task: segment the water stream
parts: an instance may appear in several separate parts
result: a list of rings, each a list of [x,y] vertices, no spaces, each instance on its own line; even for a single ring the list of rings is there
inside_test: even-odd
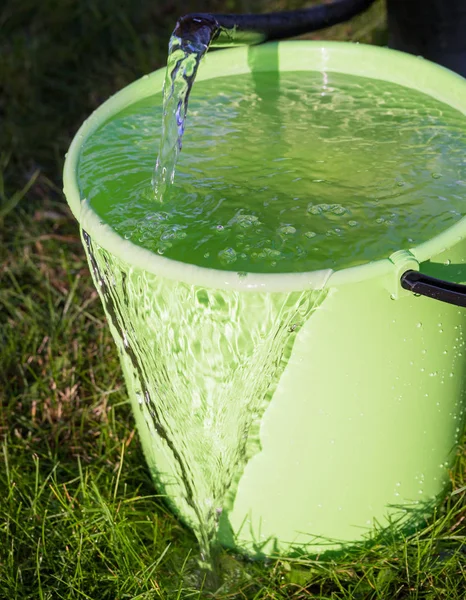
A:
[[[201,61],[218,32],[218,27],[215,20],[188,20],[184,28],[178,23],[170,39],[166,73],[163,92],[163,103],[162,134],[153,179],[154,192],[157,199],[162,203],[165,190],[174,180],[177,160],[181,150],[189,97]]]

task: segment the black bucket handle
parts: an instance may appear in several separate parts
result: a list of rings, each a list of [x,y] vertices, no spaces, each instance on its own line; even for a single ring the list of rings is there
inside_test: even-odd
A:
[[[458,284],[438,279],[424,274],[414,270],[407,270],[401,277],[400,281],[402,288],[415,294],[424,296],[447,303],[462,307],[466,307],[466,285]]]

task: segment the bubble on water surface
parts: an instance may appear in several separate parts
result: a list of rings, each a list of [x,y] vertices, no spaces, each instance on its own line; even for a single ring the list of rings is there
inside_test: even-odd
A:
[[[230,264],[234,263],[237,259],[237,254],[235,250],[230,247],[220,251],[218,254],[220,261],[226,264]]]
[[[240,214],[235,217],[234,221],[239,225],[244,228],[248,228],[253,226],[260,225],[260,222],[258,217],[254,215],[242,214]]]
[[[258,259],[259,258],[278,258],[281,256],[281,252],[278,250],[271,248],[265,248],[264,250],[257,254]]]
[[[278,233],[282,235],[292,235],[296,233],[296,228],[290,225],[286,225],[279,227],[277,230]]]

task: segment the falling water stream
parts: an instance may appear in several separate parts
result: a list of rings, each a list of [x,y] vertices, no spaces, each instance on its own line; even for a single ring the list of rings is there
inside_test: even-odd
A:
[[[166,74],[163,93],[163,106],[162,131],[153,179],[154,192],[158,200],[162,202],[166,187],[174,181],[177,160],[181,150],[190,93],[200,64],[212,42],[219,33],[219,27],[214,19],[180,20],[170,38]]]

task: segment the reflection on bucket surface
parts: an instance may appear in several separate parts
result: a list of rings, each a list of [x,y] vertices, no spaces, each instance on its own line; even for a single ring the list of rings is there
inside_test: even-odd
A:
[[[460,222],[453,233],[431,238],[451,222],[417,240],[410,253],[384,258],[411,242],[397,240],[394,247],[385,247],[376,263],[350,268],[352,263],[326,264],[321,272],[279,274],[269,260],[267,274],[237,272],[236,264],[213,270],[168,259],[137,246],[139,240],[120,238],[106,223],[105,209],[117,198],[104,187],[120,184],[113,174],[103,185],[101,196],[92,196],[92,178],[86,172],[86,150],[92,157],[92,133],[110,117],[153,93],[145,80],[120,93],[92,118],[84,133],[87,150],[78,144],[68,157],[65,181],[67,198],[80,221],[94,274],[119,350],[143,445],[151,471],[176,511],[195,528],[205,548],[218,518],[220,542],[256,555],[289,552],[293,549],[315,552],[363,539],[376,523],[384,525],[388,516],[417,526],[445,486],[463,421],[464,314],[455,307],[418,297],[401,289],[397,272],[421,266],[423,271],[459,282],[466,282],[464,227]],[[318,70],[376,79],[382,63],[387,81],[410,86],[449,105],[459,123],[466,109],[465,82],[434,66],[385,50],[336,44],[291,43],[254,49],[256,70],[269,72],[278,55],[282,72]],[[250,52],[237,49],[209,57],[199,75],[207,82],[229,70],[242,75],[251,72]],[[448,167],[431,169],[426,193],[448,181]],[[302,227],[302,218],[280,224],[283,244]],[[308,220],[325,215],[327,202],[314,202],[306,211]],[[447,194],[452,203],[462,180],[458,173]],[[283,131],[283,148],[292,153],[295,148]],[[359,220],[348,215],[348,236]],[[162,80],[162,72],[151,76],[151,85]],[[317,241],[316,236],[305,236],[311,245]],[[459,125],[456,130],[460,141],[464,133]],[[86,201],[79,201],[84,185]]]

